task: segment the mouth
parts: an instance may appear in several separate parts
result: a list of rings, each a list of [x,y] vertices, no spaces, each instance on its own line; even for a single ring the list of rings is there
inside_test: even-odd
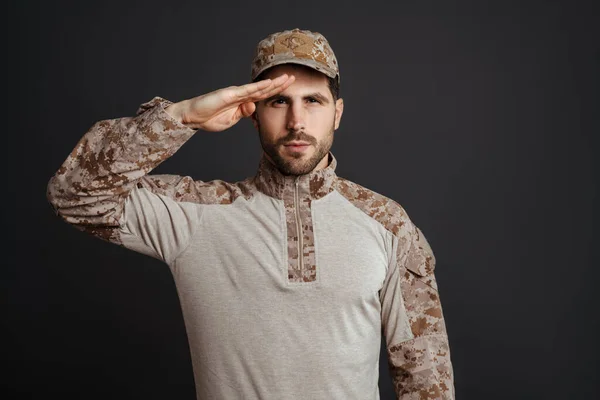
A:
[[[311,144],[307,142],[297,141],[293,141],[285,144],[284,145],[285,148],[289,150],[296,151],[303,151],[307,149],[310,145]]]

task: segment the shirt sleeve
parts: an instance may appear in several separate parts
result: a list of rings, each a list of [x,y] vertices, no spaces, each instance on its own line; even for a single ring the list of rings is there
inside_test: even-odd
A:
[[[175,120],[164,109],[173,102],[156,96],[150,101],[141,105],[135,116],[98,121],[86,132],[49,182],[47,188],[47,198],[57,214],[65,221],[75,227],[107,241],[124,246],[166,261],[175,255],[193,233],[198,216],[198,208],[185,204],[185,200],[196,201],[199,193],[197,184],[191,178],[172,175],[159,175],[147,176],[149,172],[175,153],[196,131]]]
[[[404,234],[395,238],[395,260],[389,270],[381,292],[382,316],[382,328],[386,339],[389,370],[397,398],[403,400],[437,399],[442,400],[455,399],[453,375],[448,338],[437,285],[434,273],[436,261],[433,252],[421,230],[409,221]]]

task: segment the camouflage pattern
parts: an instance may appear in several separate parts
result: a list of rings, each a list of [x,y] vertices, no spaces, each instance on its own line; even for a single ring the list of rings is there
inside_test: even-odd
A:
[[[217,180],[206,182],[175,175],[147,175],[150,171],[176,152],[196,131],[172,119],[164,109],[172,102],[156,97],[141,105],[135,116],[99,121],[88,130],[49,182],[47,196],[57,214],[69,223],[104,240],[123,245],[118,232],[128,194],[136,187],[169,197],[176,201],[204,204],[231,204],[238,198],[251,199],[257,191],[283,201],[287,227],[288,283],[303,285],[318,281],[319,268],[315,256],[315,236],[312,219],[312,202],[336,191],[391,233],[397,243],[393,266],[388,269],[386,282],[399,290],[389,293],[401,293],[401,299],[382,298],[382,322],[388,343],[388,358],[393,384],[400,399],[454,399],[453,373],[446,329],[434,272],[435,257],[424,235],[412,222],[405,211],[398,203],[335,174],[337,162],[330,152],[329,167],[298,177],[283,176],[263,155],[255,176],[236,183]],[[406,313],[413,339],[395,341],[388,326],[390,309]],[[401,300],[397,307],[389,308],[386,303]]]
[[[321,33],[297,29],[273,33],[258,43],[251,66],[251,79],[253,80],[264,71],[269,68],[280,64],[291,63],[304,65],[312,68],[332,78],[340,79],[338,62],[335,55],[326,38]]]
[[[177,151],[196,131],[178,123],[163,110],[173,102],[157,97],[139,107],[136,116],[100,121],[94,124],[81,139],[50,181],[47,187],[47,197],[58,215],[76,228],[115,244],[122,245],[118,233],[118,229],[126,198],[135,185],[146,188],[158,194],[167,195],[178,201],[218,204],[232,203],[238,196],[250,197],[254,189],[249,180],[234,184],[217,180],[210,182],[195,181],[190,178],[173,175],[146,175],[153,169]]]
[[[394,272],[398,272],[400,289],[414,339],[395,344],[388,333],[388,361],[393,384],[398,398],[407,400],[434,399],[454,399],[453,371],[451,362],[448,339],[434,271],[435,267],[435,258],[432,250],[421,230],[412,223],[403,207],[394,201],[352,182],[338,177],[336,189],[357,207],[376,220],[396,236],[398,243],[396,255],[396,267],[398,271],[389,271],[388,276],[393,276]],[[383,319],[384,333],[386,321]]]
[[[335,180],[335,169],[337,165],[336,160],[330,152],[328,166],[322,170],[314,171],[311,174],[297,177],[283,175],[263,156],[259,165],[259,169],[256,179],[256,186],[264,193],[284,201],[287,226],[288,272],[288,283],[302,283],[315,282],[317,278],[317,269],[315,257],[314,236],[311,207],[312,201],[326,195],[332,191]],[[302,256],[299,251],[300,245],[299,235],[302,235]]]
[[[429,244],[420,230],[413,225],[411,239],[407,249],[399,249],[397,254],[401,277],[400,283],[406,310],[414,337],[413,340],[388,347],[393,382],[397,393],[404,399],[454,399],[453,372],[447,335],[438,289],[434,274],[435,258]]]

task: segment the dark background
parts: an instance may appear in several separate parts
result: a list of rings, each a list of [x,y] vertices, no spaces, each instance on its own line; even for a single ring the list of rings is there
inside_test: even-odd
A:
[[[6,170],[16,185],[16,213],[4,214],[16,223],[16,253],[2,273],[2,330],[5,336],[3,391],[15,398],[110,399],[194,399],[194,386],[186,335],[176,292],[168,267],[151,258],[125,250],[78,232],[55,216],[45,197],[46,184],[79,139],[98,120],[133,115],[140,104],[156,96],[178,101],[249,80],[250,64],[256,42],[273,32],[297,27],[322,32],[332,44],[341,67],[341,92],[346,107],[332,150],[338,160],[338,174],[398,201],[427,236],[437,258],[437,276],[449,333],[458,399],[598,399],[598,308],[595,303],[598,280],[598,223],[599,80],[598,13],[591,2],[555,1],[484,2],[418,1],[386,3],[310,2],[170,1],[21,2],[16,14],[17,29],[6,39],[18,52],[5,62],[19,70],[6,80],[20,89],[10,100],[16,111],[4,121],[17,138],[18,148],[4,147],[5,158],[18,157]],[[260,152],[257,135],[247,119],[223,133],[200,132],[154,172],[189,175],[202,180],[240,180],[255,173]],[[380,384],[382,400],[393,398],[383,353]]]

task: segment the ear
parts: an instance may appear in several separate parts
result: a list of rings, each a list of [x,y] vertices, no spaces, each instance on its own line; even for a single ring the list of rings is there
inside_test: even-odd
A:
[[[250,116],[254,127],[258,130],[259,128],[259,123],[257,114],[257,110],[255,110]]]
[[[342,98],[340,98],[336,100],[335,109],[335,129],[337,130],[339,126],[341,118],[343,113],[344,107],[344,103]]]

